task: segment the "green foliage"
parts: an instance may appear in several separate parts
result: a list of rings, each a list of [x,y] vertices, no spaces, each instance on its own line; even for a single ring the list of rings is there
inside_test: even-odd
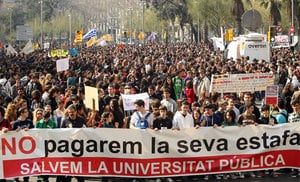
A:
[[[178,23],[181,30],[185,26],[191,28],[193,35],[197,34],[199,23],[199,31],[204,31],[208,32],[210,36],[216,35],[220,35],[220,27],[242,29],[240,24],[242,12],[252,9],[258,10],[262,14],[264,30],[270,24],[283,26],[285,31],[289,29],[291,19],[290,15],[290,0],[130,0],[126,1],[108,0],[91,0],[87,3],[79,0],[29,0],[16,1],[8,4],[2,0],[0,0],[0,37],[9,40],[14,40],[16,35],[15,29],[17,25],[29,25],[33,27],[35,39],[38,37],[41,31],[41,18],[43,23],[43,33],[48,36],[57,37],[61,35],[66,36],[69,32],[69,15],[71,15],[72,33],[83,27],[85,31],[95,25],[104,24],[108,17],[117,16],[119,29],[128,30],[130,26],[130,18],[129,7],[133,8],[132,25],[132,30],[138,32],[142,30],[142,10],[141,5],[144,4],[144,28],[145,32],[149,32],[153,31],[160,33],[164,30],[171,30],[174,23]],[[300,0],[294,0],[295,27],[299,27],[300,17]],[[118,7],[119,14],[113,14],[109,9]],[[42,18],[41,15],[41,9],[42,7]]]

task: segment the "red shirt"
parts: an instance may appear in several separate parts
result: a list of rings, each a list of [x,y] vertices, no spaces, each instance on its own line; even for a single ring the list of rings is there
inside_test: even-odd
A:
[[[3,119],[1,123],[0,121],[0,130],[2,130],[2,128],[5,128],[3,127],[8,128],[8,130],[12,130],[12,127],[10,122],[5,119]]]
[[[195,101],[195,94],[193,88],[186,88],[185,93],[186,91],[186,95],[187,101],[190,105],[191,104]]]

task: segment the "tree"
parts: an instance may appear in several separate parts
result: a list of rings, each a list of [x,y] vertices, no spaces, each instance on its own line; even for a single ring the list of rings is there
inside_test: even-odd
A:
[[[262,0],[262,3],[261,1],[260,6],[264,7],[265,9],[269,9],[270,11],[270,18],[272,22],[272,25],[276,25],[277,26],[281,20],[281,15],[280,10],[282,5],[279,1],[275,0]]]
[[[243,33],[242,24],[242,19],[241,19],[244,12],[244,6],[242,0],[233,0],[232,14],[235,18],[235,23],[236,21],[238,35],[242,34]]]

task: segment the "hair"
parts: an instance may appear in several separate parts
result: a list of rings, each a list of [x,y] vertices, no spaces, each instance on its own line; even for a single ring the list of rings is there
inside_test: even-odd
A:
[[[186,88],[193,88],[193,84],[192,80],[187,80],[186,84]]]
[[[143,106],[144,107],[145,106],[145,102],[143,100],[139,99],[137,100],[133,103],[139,106]]]
[[[162,104],[159,108],[159,110],[163,110],[167,111],[167,107],[163,105]]]
[[[16,115],[20,116],[21,114],[22,112],[23,114],[25,110],[29,110],[28,109],[27,107],[22,107],[20,108],[19,108],[17,113],[19,113]]]
[[[293,96],[292,96],[290,104],[293,105],[295,105],[300,104],[300,91],[295,91],[297,92],[294,92]]]
[[[6,120],[11,121],[15,121],[17,117],[16,110],[17,108],[15,104],[13,103],[9,103],[6,109],[6,111],[4,117]]]
[[[119,106],[120,108],[118,101],[119,100],[113,99],[109,101],[111,102],[109,103],[112,103],[114,111],[115,110],[119,110]]]
[[[33,113],[33,121],[36,121],[37,123],[37,112],[39,111],[43,112],[45,111],[41,108],[38,108],[34,110]]]
[[[224,120],[227,121],[226,116],[228,112],[231,117],[233,122],[234,122],[236,116],[236,112],[235,114],[234,110],[230,109],[226,111],[225,110],[224,116]]]
[[[38,90],[33,90],[31,93],[31,98],[39,101],[41,99],[42,95],[42,93]]]
[[[266,104],[265,104],[261,107],[261,111],[269,111],[270,109],[270,105]]]
[[[75,104],[72,104],[68,106],[67,109],[68,111],[71,110],[77,111],[77,108]]]
[[[187,106],[191,105],[187,102],[189,101],[184,100],[181,102],[181,106],[184,105],[189,105]],[[177,101],[178,101],[178,100],[177,99]]]

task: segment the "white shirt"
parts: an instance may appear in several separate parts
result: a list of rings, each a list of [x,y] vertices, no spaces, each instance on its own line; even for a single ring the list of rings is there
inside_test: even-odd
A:
[[[167,110],[173,112],[174,114],[177,110],[177,105],[176,101],[170,98],[169,100],[164,99],[162,100],[161,101],[161,105],[166,106]]]
[[[134,112],[131,116],[130,124],[130,128],[138,129],[140,129],[135,127],[137,122],[139,119],[138,114],[137,116],[137,112],[138,112],[141,117],[141,118],[145,118],[146,114],[147,116],[148,111],[144,114],[140,113],[142,112],[137,111],[136,112]],[[149,127],[153,126],[153,122],[154,118],[152,113],[150,113],[150,114],[147,118],[147,119],[149,126]]]
[[[179,111],[178,111],[174,114],[173,121],[173,127],[176,128],[182,129],[185,128],[193,128],[194,126],[194,120],[192,116],[193,115],[189,113],[188,112],[186,116],[183,116],[181,112]]]

